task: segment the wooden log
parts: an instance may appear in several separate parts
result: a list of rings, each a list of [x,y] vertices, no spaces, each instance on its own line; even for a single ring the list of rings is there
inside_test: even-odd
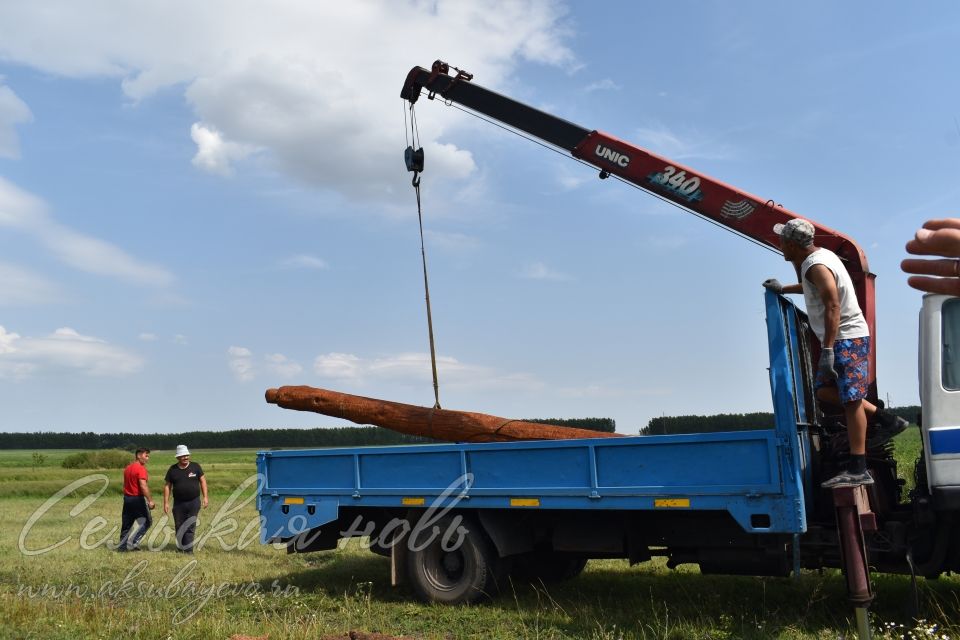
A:
[[[284,408],[303,411],[311,411],[365,425],[370,424],[407,434],[452,442],[483,442],[616,437],[620,434],[513,420],[480,413],[430,408],[370,398],[305,386],[285,386],[265,391],[266,401]]]

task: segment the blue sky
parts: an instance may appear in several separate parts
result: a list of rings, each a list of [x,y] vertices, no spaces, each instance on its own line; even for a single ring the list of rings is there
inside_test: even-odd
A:
[[[338,421],[266,405],[263,390],[285,384],[305,384],[415,404],[432,404],[415,202],[403,164],[404,128],[399,91],[408,69],[441,58],[475,73],[475,81],[590,128],[603,130],[789,208],[859,240],[877,276],[879,387],[897,405],[916,403],[916,317],[920,300],[898,269],[906,240],[925,219],[960,213],[960,89],[955,78],[960,44],[960,8],[947,2],[908,8],[899,3],[677,3],[449,2],[263,3],[230,1],[117,3],[52,1],[0,6],[0,430],[139,431],[335,425]],[[623,433],[635,432],[653,416],[770,410],[761,281],[773,275],[787,282],[793,272],[781,258],[623,184],[597,180],[594,171],[436,102],[420,101],[418,117],[427,157],[422,189],[443,407],[514,417],[613,417]]]

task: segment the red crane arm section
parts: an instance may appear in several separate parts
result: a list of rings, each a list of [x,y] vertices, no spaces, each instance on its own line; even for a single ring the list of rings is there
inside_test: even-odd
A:
[[[591,131],[571,152],[573,156],[706,217],[779,250],[779,237],[773,232],[773,225],[801,216],[776,204],[771,199],[765,199],[724,183],[684,165],[598,131]],[[815,228],[816,245],[829,249],[845,260],[850,273],[868,273],[867,257],[852,239],[843,234],[811,220]]]
[[[573,156],[699,214],[760,242],[779,249],[779,238],[773,231],[773,225],[802,216],[774,203],[722,182],[688,167],[599,131],[592,131],[570,151]],[[843,261],[849,272],[872,336],[876,336],[874,274],[870,273],[866,256],[857,243],[846,235],[811,220],[815,228],[815,245],[834,251]]]

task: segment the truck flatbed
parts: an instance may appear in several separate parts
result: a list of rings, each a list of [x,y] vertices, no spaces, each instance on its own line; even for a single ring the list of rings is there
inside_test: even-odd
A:
[[[800,534],[806,530],[803,487],[804,454],[798,432],[804,422],[795,418],[803,408],[802,394],[795,387],[794,369],[800,360],[796,309],[783,298],[767,293],[767,319],[771,358],[770,376],[774,399],[788,410],[779,412],[775,429],[712,433],[567,440],[469,444],[437,444],[258,452],[258,472],[262,474],[258,507],[264,519],[263,542],[282,541],[336,521],[342,508],[398,509],[436,507],[494,510],[645,511],[715,511],[728,513],[746,533]]]

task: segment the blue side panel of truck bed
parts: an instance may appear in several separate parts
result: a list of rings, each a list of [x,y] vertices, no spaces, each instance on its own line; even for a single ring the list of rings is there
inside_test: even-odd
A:
[[[775,429],[718,433],[473,444],[442,444],[260,452],[257,461],[261,484],[257,504],[263,518],[262,541],[285,539],[336,520],[340,507],[455,507],[479,509],[642,510],[726,511],[747,531],[759,533],[802,533],[806,528],[803,493],[805,458],[797,428],[806,421],[795,369],[799,360],[794,310],[783,298],[767,293],[767,319],[770,348],[770,379],[776,416]]]

